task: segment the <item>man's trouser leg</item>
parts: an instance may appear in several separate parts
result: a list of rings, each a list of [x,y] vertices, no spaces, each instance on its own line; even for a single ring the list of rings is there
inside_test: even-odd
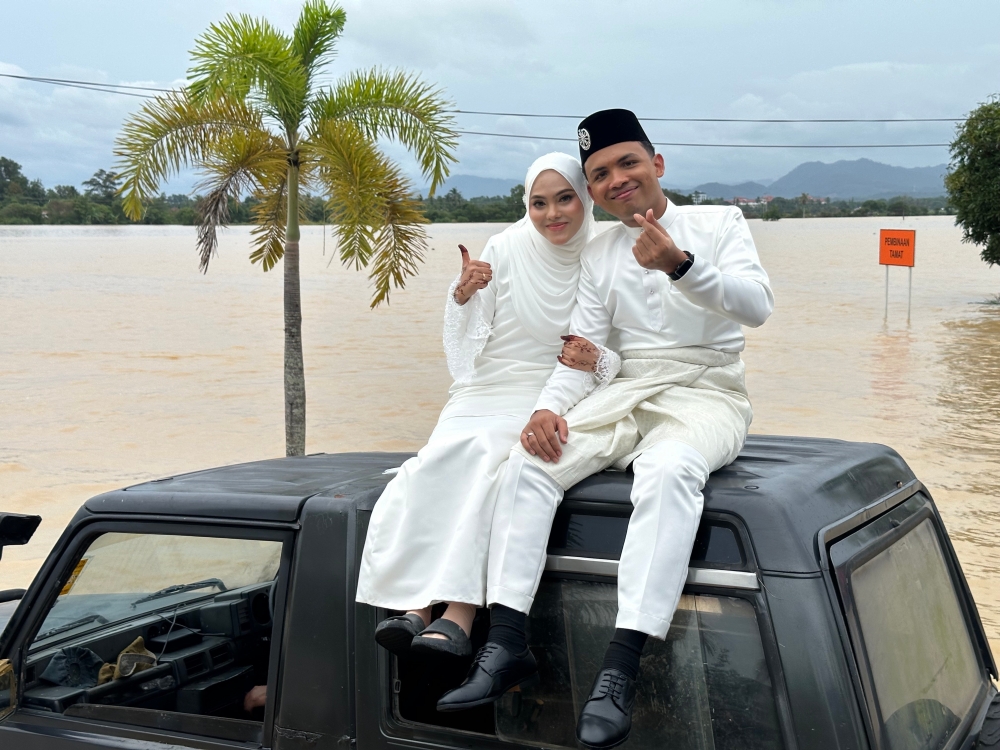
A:
[[[487,581],[487,605],[500,604],[528,614],[544,570],[548,538],[556,510],[565,492],[549,475],[516,452],[512,452],[498,492],[491,535]]]
[[[631,498],[634,508],[629,524],[618,572],[618,592],[619,610],[615,627],[641,631],[661,640],[666,636],[686,579],[690,556],[703,508],[703,489],[710,473],[709,464],[699,451],[684,443],[673,441],[663,441],[653,445],[633,461],[634,480]]]

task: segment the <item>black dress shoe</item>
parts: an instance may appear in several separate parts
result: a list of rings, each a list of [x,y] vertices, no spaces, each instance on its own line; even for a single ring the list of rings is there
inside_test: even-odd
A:
[[[493,702],[498,699],[511,688],[526,680],[537,672],[537,664],[531,651],[527,650],[521,655],[516,655],[500,644],[488,641],[478,652],[464,682],[458,687],[444,694],[437,703],[437,710],[442,712],[457,711]]]
[[[581,712],[577,727],[577,738],[581,744],[594,750],[604,750],[615,747],[628,739],[631,726],[631,715],[636,693],[636,682],[623,672],[614,668],[602,670],[597,676],[590,695]]]

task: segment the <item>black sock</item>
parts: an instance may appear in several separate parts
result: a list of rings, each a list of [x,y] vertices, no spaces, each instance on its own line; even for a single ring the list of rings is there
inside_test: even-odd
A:
[[[490,609],[491,622],[488,640],[500,644],[516,655],[522,654],[528,647],[526,637],[526,615],[506,606],[495,604]]]
[[[633,679],[637,679],[641,654],[648,635],[642,632],[628,629],[616,629],[608,648],[601,669],[607,669],[612,668],[620,670]]]

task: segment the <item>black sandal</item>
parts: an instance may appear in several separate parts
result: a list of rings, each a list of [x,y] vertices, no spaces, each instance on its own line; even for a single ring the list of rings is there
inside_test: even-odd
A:
[[[411,650],[416,653],[438,656],[443,655],[455,658],[467,658],[472,656],[472,643],[461,627],[453,621],[443,618],[439,618],[413,638],[411,645]],[[430,633],[443,634],[446,638],[436,638],[426,637]]]
[[[404,655],[410,650],[411,644],[415,636],[424,629],[424,620],[414,612],[402,615],[389,617],[380,623],[377,627],[374,635],[376,642],[390,652],[396,655]]]

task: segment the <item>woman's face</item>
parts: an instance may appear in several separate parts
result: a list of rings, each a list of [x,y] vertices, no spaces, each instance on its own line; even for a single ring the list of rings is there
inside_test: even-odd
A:
[[[561,174],[553,170],[545,170],[538,175],[532,185],[528,203],[528,211],[529,217],[535,228],[550,242],[557,245],[563,245],[575,236],[582,226],[585,218],[585,209],[583,203],[570,184]]]

